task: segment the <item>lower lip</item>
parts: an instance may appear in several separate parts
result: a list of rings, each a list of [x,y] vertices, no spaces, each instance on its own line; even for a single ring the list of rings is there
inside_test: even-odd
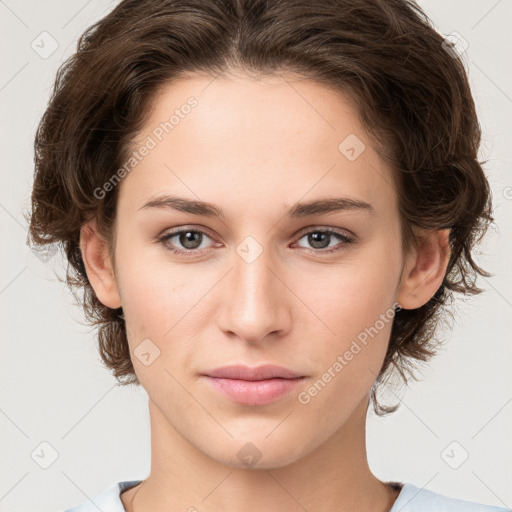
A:
[[[205,376],[210,385],[227,396],[236,403],[248,405],[263,405],[271,403],[279,399],[293,390],[305,377],[291,379],[279,378],[275,378],[256,381],[251,381],[222,378],[217,378]]]

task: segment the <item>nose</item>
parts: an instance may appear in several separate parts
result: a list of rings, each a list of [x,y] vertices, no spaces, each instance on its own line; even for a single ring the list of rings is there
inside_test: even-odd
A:
[[[219,297],[220,309],[218,317],[219,327],[226,333],[232,337],[237,337],[250,343],[260,342],[270,337],[282,336],[290,330],[291,324],[291,294],[286,285],[286,279],[282,271],[269,250],[264,250],[253,260],[245,257],[244,253],[234,252],[232,260],[232,269],[223,281],[221,291],[222,297]]]

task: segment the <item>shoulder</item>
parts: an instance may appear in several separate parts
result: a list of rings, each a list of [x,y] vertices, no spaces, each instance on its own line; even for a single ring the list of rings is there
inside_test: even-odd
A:
[[[131,480],[118,482],[108,487],[100,494],[78,505],[59,512],[98,512],[99,509],[103,512],[125,512],[120,496],[122,492],[136,485],[142,481],[140,480]]]
[[[390,512],[510,512],[510,509],[486,505],[455,498],[449,497],[439,493],[415,486],[411,483],[405,483]]]

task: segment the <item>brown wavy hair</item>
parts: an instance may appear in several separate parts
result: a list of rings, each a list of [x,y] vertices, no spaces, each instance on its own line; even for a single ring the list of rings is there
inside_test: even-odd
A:
[[[375,413],[382,416],[396,410],[399,405],[383,406],[376,396],[395,368],[405,383],[415,376],[416,363],[428,361],[437,351],[440,341],[436,327],[450,312],[447,306],[455,293],[477,294],[476,277],[490,275],[476,264],[471,253],[492,220],[490,187],[477,157],[481,132],[463,61],[416,3],[407,0],[123,0],[104,18],[91,26],[80,36],[75,53],[62,64],[56,76],[52,94],[35,136],[35,170],[30,217],[29,242],[35,246],[55,244],[64,250],[68,263],[65,280],[83,306],[88,323],[97,327],[98,350],[104,363],[121,385],[139,384],[131,361],[122,309],[109,309],[98,300],[87,278],[79,247],[80,227],[95,217],[99,233],[107,239],[112,256],[118,186],[99,199],[94,195],[122,165],[128,147],[149,116],[152,101],[161,88],[190,72],[217,75],[235,70],[254,75],[288,72],[313,80],[346,96],[356,108],[363,126],[396,177],[404,249],[415,243],[412,228],[450,229],[451,256],[442,285],[427,304],[415,310],[397,309],[385,360],[370,393]]]

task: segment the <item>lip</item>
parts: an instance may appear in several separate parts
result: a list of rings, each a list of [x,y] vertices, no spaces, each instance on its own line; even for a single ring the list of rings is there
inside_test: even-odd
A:
[[[305,376],[286,368],[270,364],[266,364],[254,368],[244,365],[231,365],[217,368],[213,370],[205,372],[207,376],[219,378],[236,379],[250,381],[278,378],[292,379]]]
[[[221,393],[237,403],[247,405],[265,405],[276,401],[292,391],[305,377],[289,369],[273,365],[264,365],[256,368],[252,368],[242,365],[235,365],[218,368],[203,375],[209,385],[215,390]]]

